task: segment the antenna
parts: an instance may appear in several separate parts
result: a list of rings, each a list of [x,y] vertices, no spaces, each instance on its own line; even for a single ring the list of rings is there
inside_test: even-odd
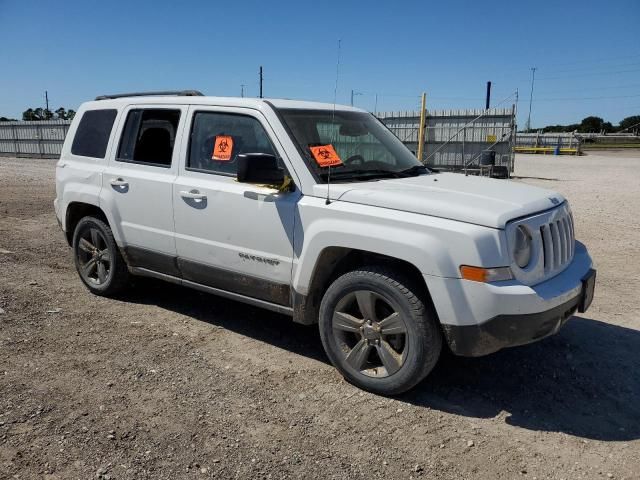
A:
[[[530,131],[531,127],[531,119],[532,101],[534,88],[535,76],[535,72],[537,69],[537,67],[532,67],[531,69],[532,73],[531,84],[531,90],[530,95],[529,110],[527,122],[526,127],[527,132]]]
[[[338,49],[337,56],[336,73],[336,77],[334,91],[334,97],[331,123],[333,124],[335,119],[336,102],[337,98],[337,93],[339,74],[340,59],[341,47],[341,39],[338,39]],[[331,165],[328,166],[327,185],[327,195],[325,203],[326,205],[330,205],[330,187],[331,169]],[[335,137],[331,139],[333,144],[335,141]]]

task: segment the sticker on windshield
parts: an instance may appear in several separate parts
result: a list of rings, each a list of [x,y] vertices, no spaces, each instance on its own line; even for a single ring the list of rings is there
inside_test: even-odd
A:
[[[325,167],[338,166],[343,164],[340,158],[334,148],[331,144],[326,144],[328,145],[314,146],[309,147],[314,158],[317,163],[320,167]]]
[[[215,137],[215,141],[212,156],[212,160],[221,161],[227,161],[231,160],[233,147],[233,140],[232,136],[226,135],[220,135]]]

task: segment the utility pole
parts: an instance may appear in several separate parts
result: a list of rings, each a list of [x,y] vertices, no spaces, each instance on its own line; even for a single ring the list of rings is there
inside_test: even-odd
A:
[[[241,86],[241,98],[244,98],[244,88],[246,85],[244,84],[239,85]]]
[[[534,88],[535,76],[536,67],[531,67],[532,75],[531,86],[530,99],[529,110],[527,124],[526,129],[528,132],[531,128],[531,120],[532,100]]]
[[[45,90],[45,96],[46,110],[49,110],[48,92],[48,91]]]
[[[419,125],[418,140],[417,157],[418,161],[423,162],[424,146],[424,139],[426,116],[426,93],[422,93],[421,102],[420,124]]]
[[[259,98],[263,98],[263,68],[264,67],[260,66],[259,71]]]
[[[354,96],[360,95],[364,95],[360,92],[354,91],[352,88],[351,93],[351,98],[350,105],[353,106],[354,106]]]
[[[487,81],[486,94],[486,101],[485,108],[487,111],[490,107],[491,87],[491,81]]]

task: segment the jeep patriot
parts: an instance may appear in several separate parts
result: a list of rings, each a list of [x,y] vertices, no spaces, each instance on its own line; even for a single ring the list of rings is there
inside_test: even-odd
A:
[[[357,108],[294,100],[206,97],[194,91],[101,96],[82,105],[70,126],[56,170],[55,213],[70,245],[80,279],[93,294],[111,296],[127,288],[132,274],[153,277],[286,314],[301,324],[318,324],[326,355],[346,379],[361,388],[388,396],[409,390],[429,374],[445,346],[457,355],[478,356],[539,340],[555,333],[576,311],[585,312],[593,297],[596,274],[586,247],[574,239],[574,221],[568,201],[555,192],[510,181],[431,171],[373,115]]]

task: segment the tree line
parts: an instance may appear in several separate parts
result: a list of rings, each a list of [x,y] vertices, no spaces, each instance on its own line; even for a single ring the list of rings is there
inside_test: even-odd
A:
[[[66,109],[61,107],[54,111],[44,108],[39,107],[37,108],[29,108],[22,113],[22,121],[29,121],[52,120],[69,120],[73,119],[76,113],[73,109]],[[11,121],[17,121],[17,119],[0,116],[0,122]]]
[[[618,126],[613,126],[610,122],[606,122],[603,118],[595,116],[590,116],[585,118],[579,123],[567,125],[550,125],[546,126],[541,129],[532,129],[531,132],[540,131],[544,133],[551,132],[568,132],[589,133],[605,133],[626,132],[639,134],[640,130],[640,115],[626,117],[626,118],[619,122]]]
[[[74,118],[76,112],[72,109],[66,110],[63,106],[52,112],[48,109],[38,108],[30,108],[23,112],[22,116],[22,120],[27,121],[50,120],[70,120]]]

